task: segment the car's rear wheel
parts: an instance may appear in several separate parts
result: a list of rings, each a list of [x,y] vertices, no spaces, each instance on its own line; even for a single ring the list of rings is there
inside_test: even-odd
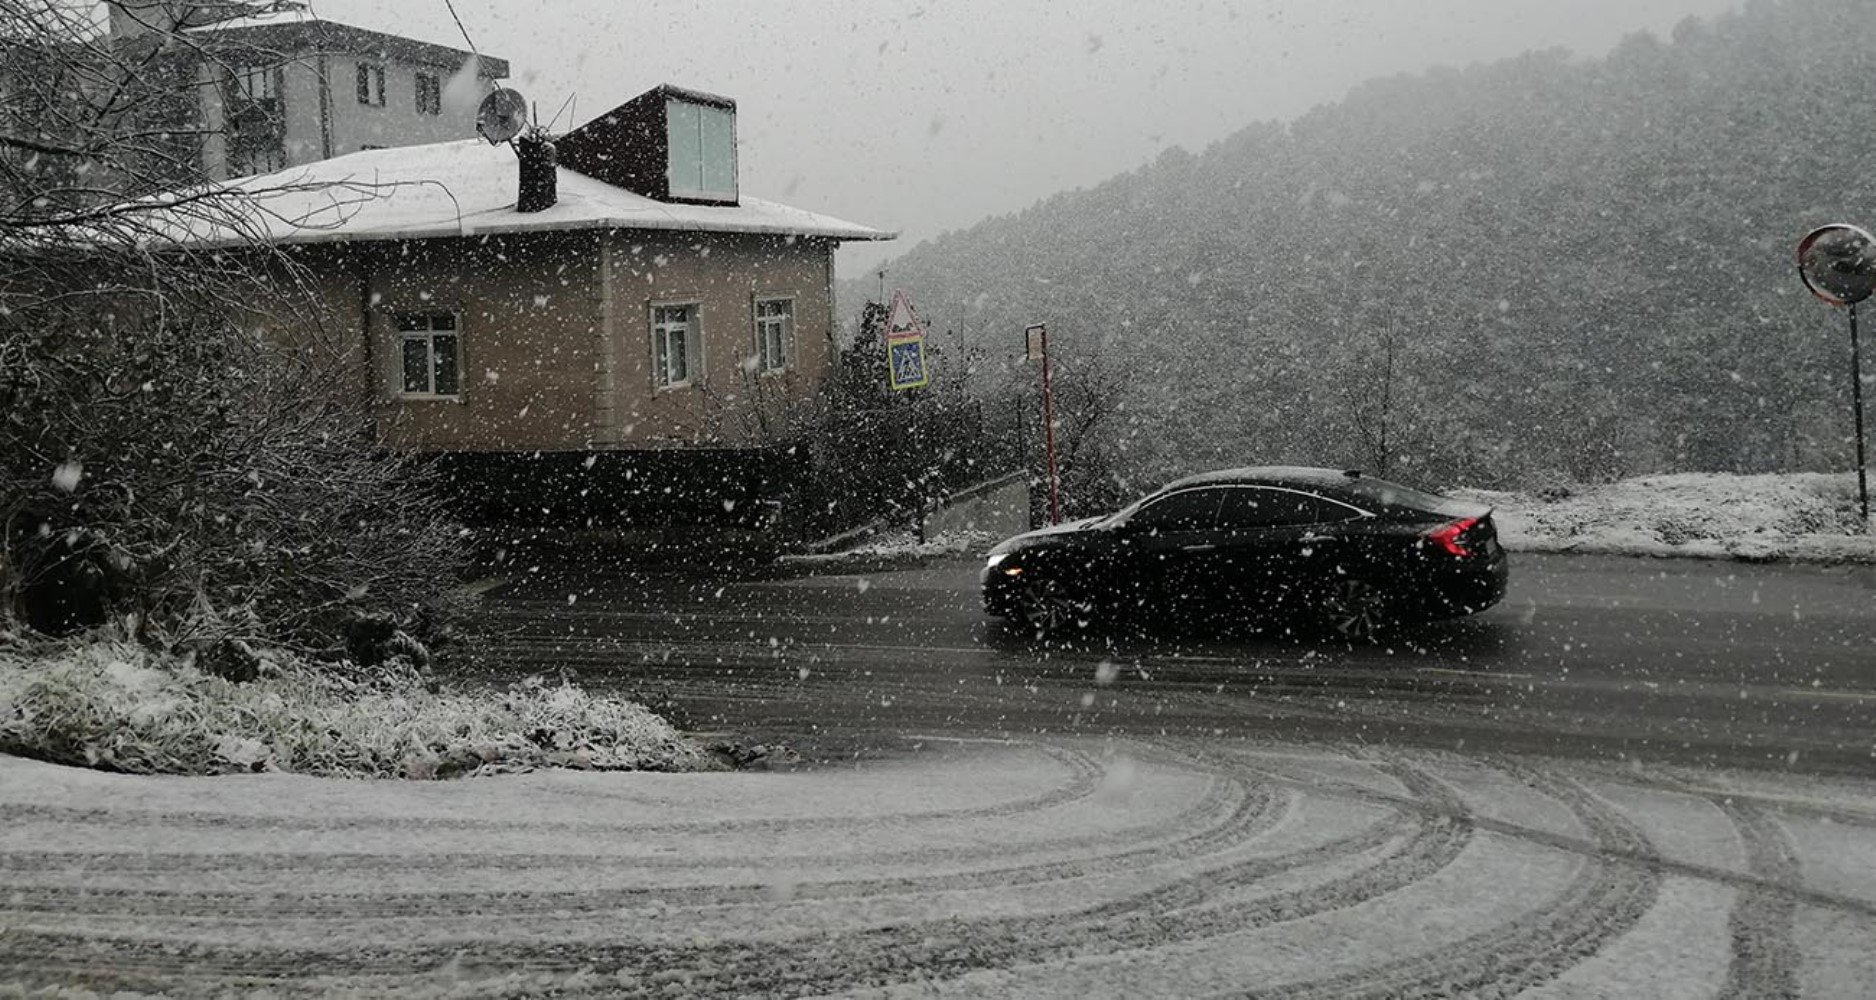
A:
[[[1395,622],[1393,603],[1390,597],[1383,589],[1369,581],[1356,577],[1345,577],[1336,581],[1322,594],[1317,609],[1319,619],[1334,635],[1351,640],[1365,640],[1373,637]]]
[[[1084,598],[1074,593],[1069,586],[1058,580],[1046,577],[1025,580],[1016,593],[1013,607],[1019,622],[1044,637],[1061,634],[1071,629],[1086,626],[1092,618],[1092,604]]]

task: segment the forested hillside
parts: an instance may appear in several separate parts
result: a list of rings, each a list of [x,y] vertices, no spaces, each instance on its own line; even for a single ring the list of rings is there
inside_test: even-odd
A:
[[[967,330],[966,348],[1007,374],[1025,323],[1048,320],[1070,380],[1078,366],[1120,373],[1118,412],[1092,432],[1130,480],[1240,462],[1355,465],[1429,483],[1530,483],[1554,476],[1591,480],[1648,471],[1845,468],[1852,459],[1844,317],[1808,297],[1792,271],[1793,246],[1807,229],[1829,221],[1876,222],[1876,20],[1866,0],[1760,0],[1719,21],[1685,23],[1667,40],[1635,35],[1599,61],[1546,51],[1491,65],[1376,81],[1289,124],[1255,124],[1197,155],[1174,149],[1138,171],[923,244],[887,266],[936,331]]]

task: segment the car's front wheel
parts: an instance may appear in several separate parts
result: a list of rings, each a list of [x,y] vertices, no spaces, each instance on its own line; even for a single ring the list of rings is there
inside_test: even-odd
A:
[[[1075,628],[1085,628],[1092,620],[1093,604],[1074,592],[1067,584],[1048,576],[1025,580],[1016,592],[1013,608],[1020,623],[1044,637],[1059,635]]]

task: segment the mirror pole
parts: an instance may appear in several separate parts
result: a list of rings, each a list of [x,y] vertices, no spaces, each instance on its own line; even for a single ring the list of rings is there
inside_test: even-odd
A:
[[[1862,528],[1865,533],[1870,531],[1865,435],[1857,303],[1848,304],[1851,347],[1854,423],[1855,427],[1859,501],[1862,520]]]

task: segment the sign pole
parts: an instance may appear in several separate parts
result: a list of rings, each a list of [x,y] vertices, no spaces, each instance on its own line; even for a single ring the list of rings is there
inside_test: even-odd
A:
[[[1048,348],[1048,334],[1045,325],[1041,335],[1042,345],[1042,378],[1046,453],[1048,484],[1050,525],[1059,524],[1061,520],[1054,434],[1051,365]]]
[[[1863,527],[1866,532],[1870,530],[1870,518],[1863,402],[1857,304],[1851,301],[1848,305],[1852,355],[1853,407],[1855,415],[1856,451],[1857,456],[1859,500]]]
[[[1800,278],[1814,295],[1831,306],[1847,306],[1851,344],[1852,395],[1856,441],[1857,477],[1862,532],[1871,533],[1858,317],[1858,304],[1876,294],[1876,236],[1857,226],[1839,223],[1820,227],[1804,237],[1798,245],[1797,261]]]

